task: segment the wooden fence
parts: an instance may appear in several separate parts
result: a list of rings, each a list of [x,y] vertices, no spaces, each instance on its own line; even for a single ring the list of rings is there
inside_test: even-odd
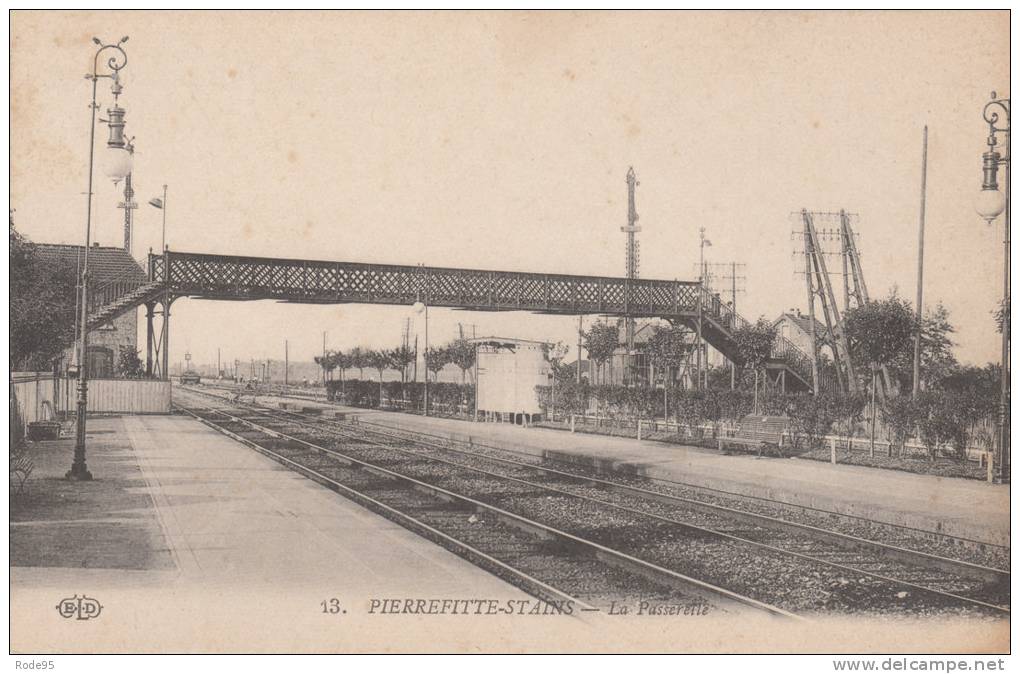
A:
[[[12,373],[9,384],[10,419],[13,424],[16,418],[24,429],[28,423],[62,418],[75,410],[77,394],[77,380],[59,377],[44,373]],[[169,414],[171,402],[171,382],[159,380],[90,379],[88,383],[88,413],[109,413],[140,414]]]

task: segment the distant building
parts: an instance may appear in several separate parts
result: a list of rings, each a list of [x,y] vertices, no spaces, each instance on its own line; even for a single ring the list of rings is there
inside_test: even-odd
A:
[[[93,378],[105,378],[114,376],[121,347],[138,350],[137,343],[138,319],[136,311],[128,311],[112,321],[89,332],[89,344],[86,359],[89,376]],[[144,282],[147,278],[145,271],[125,249],[93,245],[89,252],[90,290],[97,290],[105,284],[115,282]],[[83,256],[83,246],[36,243],[35,247],[38,258],[47,264],[66,268],[73,274],[78,275]],[[64,353],[63,369],[71,362],[75,347],[72,343]]]
[[[772,324],[777,328],[777,335],[789,340],[806,354],[811,354],[811,320],[809,316],[803,314],[798,310],[782,313]],[[825,326],[815,318],[815,335],[820,340],[825,332]]]
[[[539,420],[542,410],[540,406],[536,386],[548,386],[550,369],[543,342],[499,337],[486,337],[469,340],[476,345],[478,381],[476,398],[479,418],[522,424]]]
[[[635,321],[634,338],[634,349],[629,354],[627,349],[626,320],[617,320],[618,337],[620,345],[605,366],[605,384],[647,386],[663,382],[661,368],[655,368],[647,351],[647,345],[657,327],[670,327],[667,321],[652,319]],[[675,368],[669,372],[675,383],[679,383],[681,373]],[[602,382],[596,373],[592,381]],[[598,368],[593,363],[592,368]]]

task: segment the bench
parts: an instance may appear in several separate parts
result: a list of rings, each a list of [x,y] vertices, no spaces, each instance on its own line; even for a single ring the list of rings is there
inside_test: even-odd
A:
[[[24,451],[10,456],[10,485],[15,494],[19,494],[23,491],[24,486],[34,469],[34,463],[28,456],[27,452]]]
[[[781,458],[786,458],[783,448],[784,444],[784,437],[790,420],[786,417],[748,416],[743,418],[733,435],[718,438],[718,447],[720,451],[725,451],[728,446],[755,447],[760,458],[764,452],[774,453]]]

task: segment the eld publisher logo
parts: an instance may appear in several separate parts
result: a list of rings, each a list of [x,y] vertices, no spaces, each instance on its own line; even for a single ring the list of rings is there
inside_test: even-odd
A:
[[[76,594],[71,598],[62,599],[55,608],[56,608],[61,617],[68,619],[73,618],[77,620],[88,620],[99,617],[103,607],[98,601],[83,595],[80,597]]]

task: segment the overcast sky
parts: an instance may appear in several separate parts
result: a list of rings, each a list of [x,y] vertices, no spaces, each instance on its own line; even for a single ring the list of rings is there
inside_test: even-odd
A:
[[[930,125],[925,280],[925,304],[942,300],[950,310],[961,360],[980,363],[998,359],[999,340],[991,315],[1001,294],[1002,222],[990,229],[973,213],[986,131],[981,111],[992,89],[1008,96],[1008,13],[635,13],[455,14],[175,13],[15,13],[12,18],[11,199],[19,229],[35,241],[81,243],[84,232],[91,62],[93,34],[111,42],[129,34],[122,104],[127,110],[127,133],[136,137],[136,257],[160,243],[160,212],[145,203],[168,183],[168,244],[182,251],[623,276],[627,166],[637,171],[642,278],[693,279],[698,258],[698,227],[707,228],[709,262],[746,262],[747,293],[737,300],[748,319],[807,306],[803,278],[795,275],[790,213],[801,208],[858,212],[864,271],[873,297],[896,288],[912,301],[915,294],[922,126]],[[325,330],[330,348],[397,345],[408,309],[362,305],[318,306],[180,300],[173,305],[171,359],[176,363],[189,348],[197,362],[215,362],[217,346],[225,359],[282,358],[285,339],[294,361],[320,353]],[[576,342],[575,318],[430,311],[432,341],[455,337],[458,321],[482,334]],[[123,241],[119,190],[100,176],[95,188],[93,240],[112,246]],[[106,81],[100,83],[101,117],[112,100]],[[97,156],[105,150],[106,125],[97,126]]]

